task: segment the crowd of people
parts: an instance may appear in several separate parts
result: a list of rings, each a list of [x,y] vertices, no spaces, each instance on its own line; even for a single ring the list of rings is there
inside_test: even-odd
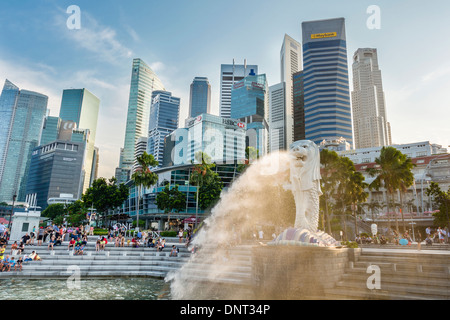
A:
[[[437,228],[426,227],[425,232],[425,237],[422,236],[423,229],[414,231],[414,237],[412,237],[410,231],[405,231],[402,235],[395,230],[390,230],[387,236],[382,235],[378,234],[373,237],[367,234],[361,234],[356,236],[355,241],[359,244],[384,244],[388,243],[400,245],[410,245],[413,243],[417,243],[419,248],[423,242],[428,246],[435,244],[441,244],[450,243],[450,239],[448,229],[439,227]]]
[[[22,265],[34,261],[41,261],[42,259],[34,249],[29,255],[25,253],[26,247],[47,245],[47,251],[53,251],[55,246],[62,246],[64,241],[68,241],[67,251],[73,251],[73,255],[83,255],[88,242],[88,235],[93,235],[93,227],[81,225],[78,227],[69,227],[54,224],[46,227],[41,227],[37,229],[34,227],[30,233],[25,233],[19,241],[14,241],[11,245],[10,250],[6,252],[8,243],[9,235],[7,228],[2,228],[0,234],[0,272],[18,271],[22,271]],[[131,237],[126,238],[126,229],[123,227],[114,227],[109,227],[108,236],[100,235],[96,241],[96,251],[103,251],[108,241],[114,244],[115,247],[126,247],[138,248],[142,247],[155,248],[158,252],[162,252],[166,246],[166,239],[156,235],[152,232],[140,231],[135,234]],[[187,248],[192,241],[192,231],[189,227],[186,231],[180,228],[177,235],[180,244],[184,242]],[[169,256],[174,257],[179,256],[179,249],[173,244]]]

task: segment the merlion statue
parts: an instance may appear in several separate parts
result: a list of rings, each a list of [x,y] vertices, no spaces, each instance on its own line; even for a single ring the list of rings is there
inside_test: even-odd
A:
[[[317,232],[319,217],[319,198],[322,194],[320,184],[321,175],[320,174],[320,154],[318,146],[314,142],[306,140],[294,142],[290,148],[290,156],[293,158],[291,162],[290,171],[291,189],[294,196],[296,207],[296,211],[295,228],[305,229],[313,233]]]
[[[290,147],[290,165],[289,172],[290,183],[284,186],[286,190],[291,190],[293,194],[295,202],[296,210],[295,224],[293,228],[289,228],[283,231],[270,245],[306,245],[335,247],[341,245],[334,238],[323,231],[318,231],[319,213],[319,199],[322,194],[320,184],[320,154],[318,146],[313,141],[303,140],[294,142]]]

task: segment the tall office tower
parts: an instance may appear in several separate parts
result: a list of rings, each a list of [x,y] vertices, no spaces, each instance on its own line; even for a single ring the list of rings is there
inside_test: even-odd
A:
[[[60,128],[61,122],[61,118],[52,116],[46,116],[45,118],[39,145],[45,145],[57,140],[59,135]]]
[[[150,113],[147,149],[147,154],[152,154],[159,163],[159,167],[161,167],[163,163],[164,151],[164,138],[178,128],[178,122],[180,106],[180,98],[174,97],[171,92],[163,91],[153,91],[153,96]]]
[[[189,118],[195,117],[201,114],[206,113],[210,113],[211,109],[211,86],[208,80],[208,78],[204,77],[195,77],[190,87],[190,93],[189,114]]]
[[[0,201],[11,201],[14,195],[17,195],[17,201],[25,201],[26,178],[28,174],[29,166],[33,148],[38,146],[45,115],[47,109],[48,97],[42,94],[25,90],[21,90],[10,81],[6,80],[0,99]]]
[[[360,48],[355,53],[353,59],[353,80],[352,103],[355,145],[356,149],[387,146],[392,144],[390,125],[387,120],[385,102],[385,98],[383,90],[381,74],[379,67],[377,49],[369,48]]]
[[[116,170],[116,177],[119,183],[125,183],[131,176],[135,158],[135,147],[139,138],[144,136],[147,137],[149,128],[149,120],[150,108],[152,100],[152,92],[158,90],[166,90],[158,77],[148,65],[142,60],[137,58],[133,60],[132,67],[130,90],[127,117],[125,137],[123,151],[121,149],[121,160],[119,164],[119,170]]]
[[[231,118],[239,120],[247,124],[247,146],[253,147],[259,151],[259,155],[262,156],[266,154],[268,149],[268,126],[266,112],[269,108],[269,90],[267,80],[265,74],[257,75],[252,71],[248,76],[233,85],[231,97]]]
[[[97,97],[87,90],[88,89],[68,89],[63,91],[60,113],[60,117],[62,121],[69,121],[74,122],[79,129],[85,129],[89,130],[89,135],[86,148],[85,167],[85,175],[84,179],[83,192],[90,187],[93,181],[93,177],[92,172],[95,168],[94,158],[96,133],[100,101]]]
[[[286,99],[285,106],[285,129],[286,149],[294,142],[294,124],[293,89],[292,74],[293,74],[301,70],[302,64],[301,60],[302,54],[301,44],[286,34],[284,38],[280,53],[281,73],[281,82],[285,83],[286,90],[285,99]]]
[[[303,75],[303,71],[292,74],[293,82],[293,96],[294,118],[294,141],[305,140],[305,123],[304,100]]]
[[[36,199],[36,205],[44,209],[48,206],[48,200],[52,198],[67,198],[73,200],[80,199],[82,192],[84,173],[83,171],[86,142],[77,142],[56,140],[48,144],[42,145],[34,149],[32,154],[29,173],[27,179],[26,191],[27,199]]]
[[[233,64],[221,64],[220,90],[220,116],[226,118],[231,118],[231,96],[232,88],[235,83],[240,81],[250,74],[251,70],[252,71],[257,74],[258,72],[258,65],[247,65],[245,60],[243,65],[236,65],[233,58]]]
[[[303,58],[304,68],[303,72],[305,125],[305,138],[318,144],[324,140],[333,140],[343,137],[351,144],[353,144],[353,137],[348,72],[345,24],[345,18],[302,22],[303,44]]]
[[[270,86],[269,89],[269,111],[270,115],[269,138],[269,142],[270,152],[281,150],[286,150],[286,86],[285,82],[283,82],[278,84]]]
[[[135,153],[135,161],[133,167],[133,172],[134,172],[140,167],[137,161],[137,158],[147,151],[147,147],[148,139],[147,137],[140,137],[138,140],[137,144],[136,142]]]

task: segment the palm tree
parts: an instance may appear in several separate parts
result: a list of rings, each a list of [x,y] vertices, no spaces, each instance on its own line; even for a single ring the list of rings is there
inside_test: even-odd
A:
[[[339,197],[342,202],[342,206],[344,211],[344,208],[350,206],[355,220],[355,233],[358,234],[357,225],[357,221],[356,208],[358,204],[365,201],[368,197],[368,193],[364,189],[368,187],[368,184],[364,182],[365,178],[361,173],[356,171],[354,164],[349,158],[345,157],[341,157],[340,161],[339,180],[338,193]]]
[[[139,229],[139,217],[141,192],[143,187],[149,188],[157,183],[158,179],[158,175],[151,171],[150,167],[151,168],[157,167],[160,164],[155,160],[153,155],[144,153],[136,158],[138,165],[131,177],[135,184],[138,188],[137,197],[138,199],[136,205],[136,225]]]
[[[364,206],[367,207],[368,211],[369,209],[372,217],[372,221],[375,222],[374,214],[374,210],[378,211],[380,209],[383,207],[379,202],[375,201],[370,201],[372,202],[365,203]]]
[[[368,168],[367,171],[370,176],[376,179],[368,186],[372,189],[378,190],[381,188],[385,188],[388,193],[388,199],[390,195],[394,203],[394,193],[398,190],[404,190],[413,184],[413,175],[411,170],[414,165],[409,158],[394,147],[382,147],[379,158],[375,158],[375,162],[378,166],[378,168]],[[397,216],[395,215],[397,233],[399,232]],[[390,219],[388,214],[388,226],[390,229]],[[389,199],[387,208],[389,214]]]

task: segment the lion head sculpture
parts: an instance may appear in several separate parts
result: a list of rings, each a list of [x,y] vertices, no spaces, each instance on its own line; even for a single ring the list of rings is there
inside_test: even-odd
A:
[[[301,190],[308,190],[312,188],[314,183],[316,185],[321,178],[320,171],[320,154],[318,146],[314,142],[307,140],[301,140],[293,143],[290,147],[290,154],[292,159],[293,159],[291,167],[291,183],[293,178],[299,179],[301,182]]]

